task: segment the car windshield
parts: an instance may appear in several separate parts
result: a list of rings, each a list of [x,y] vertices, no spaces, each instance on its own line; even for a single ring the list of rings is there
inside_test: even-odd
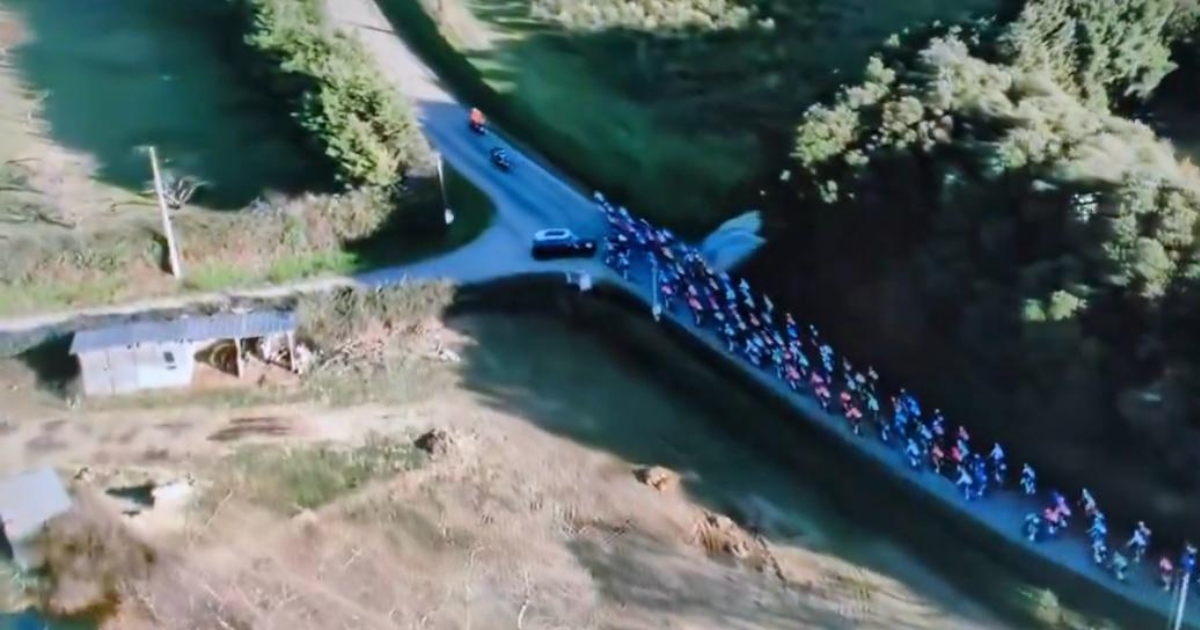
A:
[[[570,232],[565,229],[551,229],[540,232],[537,236],[540,240],[559,240],[568,238],[570,236]]]

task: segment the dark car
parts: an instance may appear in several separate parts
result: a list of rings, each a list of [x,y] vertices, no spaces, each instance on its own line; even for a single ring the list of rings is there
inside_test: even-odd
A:
[[[565,228],[554,228],[539,231],[533,236],[532,255],[537,259],[588,257],[593,256],[597,249],[597,240],[579,237],[570,230]]]

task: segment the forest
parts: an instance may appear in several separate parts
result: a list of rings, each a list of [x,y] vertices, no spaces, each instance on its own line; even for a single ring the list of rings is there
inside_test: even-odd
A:
[[[1165,518],[1175,533],[1199,526],[1200,403],[1200,250],[1196,235],[1200,195],[1200,171],[1188,155],[1188,119],[1195,107],[1197,5],[1173,0],[1032,0],[1007,20],[986,17],[955,24],[934,24],[895,34],[868,60],[859,78],[806,110],[794,136],[789,184],[795,201],[775,210],[803,215],[756,264],[756,272],[830,324],[845,347],[907,380],[949,413],[1006,442],[1063,485],[1087,485],[1126,518]],[[794,256],[797,242],[808,248],[808,256]]]

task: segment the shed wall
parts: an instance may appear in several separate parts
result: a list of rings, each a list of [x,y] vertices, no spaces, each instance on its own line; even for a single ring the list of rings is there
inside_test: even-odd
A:
[[[107,353],[103,351],[83,353],[77,356],[80,366],[80,373],[84,394],[90,396],[107,396],[113,394],[113,386],[108,364]]]
[[[131,393],[139,390],[188,387],[192,383],[195,367],[195,343],[179,341],[170,342],[138,344],[131,346],[109,348],[100,351],[83,353],[78,356],[84,393],[90,396],[104,396]],[[168,352],[172,361],[167,361]]]
[[[114,394],[121,394],[132,393],[138,389],[138,377],[135,356],[135,349],[130,346],[105,349],[105,353],[107,357],[110,376],[112,383],[112,390]]]
[[[185,342],[142,343],[134,347],[133,354],[137,372],[137,384],[140,389],[154,389],[187,387],[191,385],[194,371],[194,357],[191,343]]]

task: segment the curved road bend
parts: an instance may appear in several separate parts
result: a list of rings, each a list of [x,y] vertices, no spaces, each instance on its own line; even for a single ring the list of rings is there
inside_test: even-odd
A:
[[[434,145],[455,168],[490,197],[496,206],[496,219],[478,240],[453,252],[418,263],[370,272],[353,278],[332,278],[263,289],[161,299],[135,304],[0,321],[0,332],[15,332],[62,324],[78,317],[123,315],[233,297],[268,297],[356,284],[391,284],[410,278],[449,278],[467,283],[528,272],[561,271],[588,271],[596,279],[622,285],[649,305],[648,283],[627,284],[597,261],[535,262],[528,257],[529,236],[541,227],[570,226],[578,232],[599,235],[606,223],[589,198],[574,189],[531,156],[524,155],[494,136],[479,137],[465,130],[466,110],[453,99],[423,62],[408,49],[372,0],[326,0],[327,8],[335,21],[358,35],[391,79],[419,104],[419,115]],[[898,453],[874,440],[854,437],[845,429],[843,421],[822,411],[813,400],[796,395],[767,373],[751,369],[745,362],[728,354],[712,332],[696,329],[687,318],[669,315],[675,323],[791,402],[812,422],[834,433],[852,447],[883,464],[896,475],[944,503],[979,527],[990,529],[1015,545],[1028,546],[1019,533],[1024,515],[1040,506],[1012,493],[1004,493],[968,506],[948,481],[908,470]],[[1090,550],[1080,537],[1042,542],[1028,550],[1095,583],[1112,594],[1147,609],[1166,614],[1169,596],[1156,588],[1147,571],[1133,570],[1128,584],[1120,584],[1090,563]],[[504,144],[513,156],[514,170],[508,174],[497,173],[489,162],[486,148]],[[1188,627],[1200,630],[1200,613],[1188,617]]]

